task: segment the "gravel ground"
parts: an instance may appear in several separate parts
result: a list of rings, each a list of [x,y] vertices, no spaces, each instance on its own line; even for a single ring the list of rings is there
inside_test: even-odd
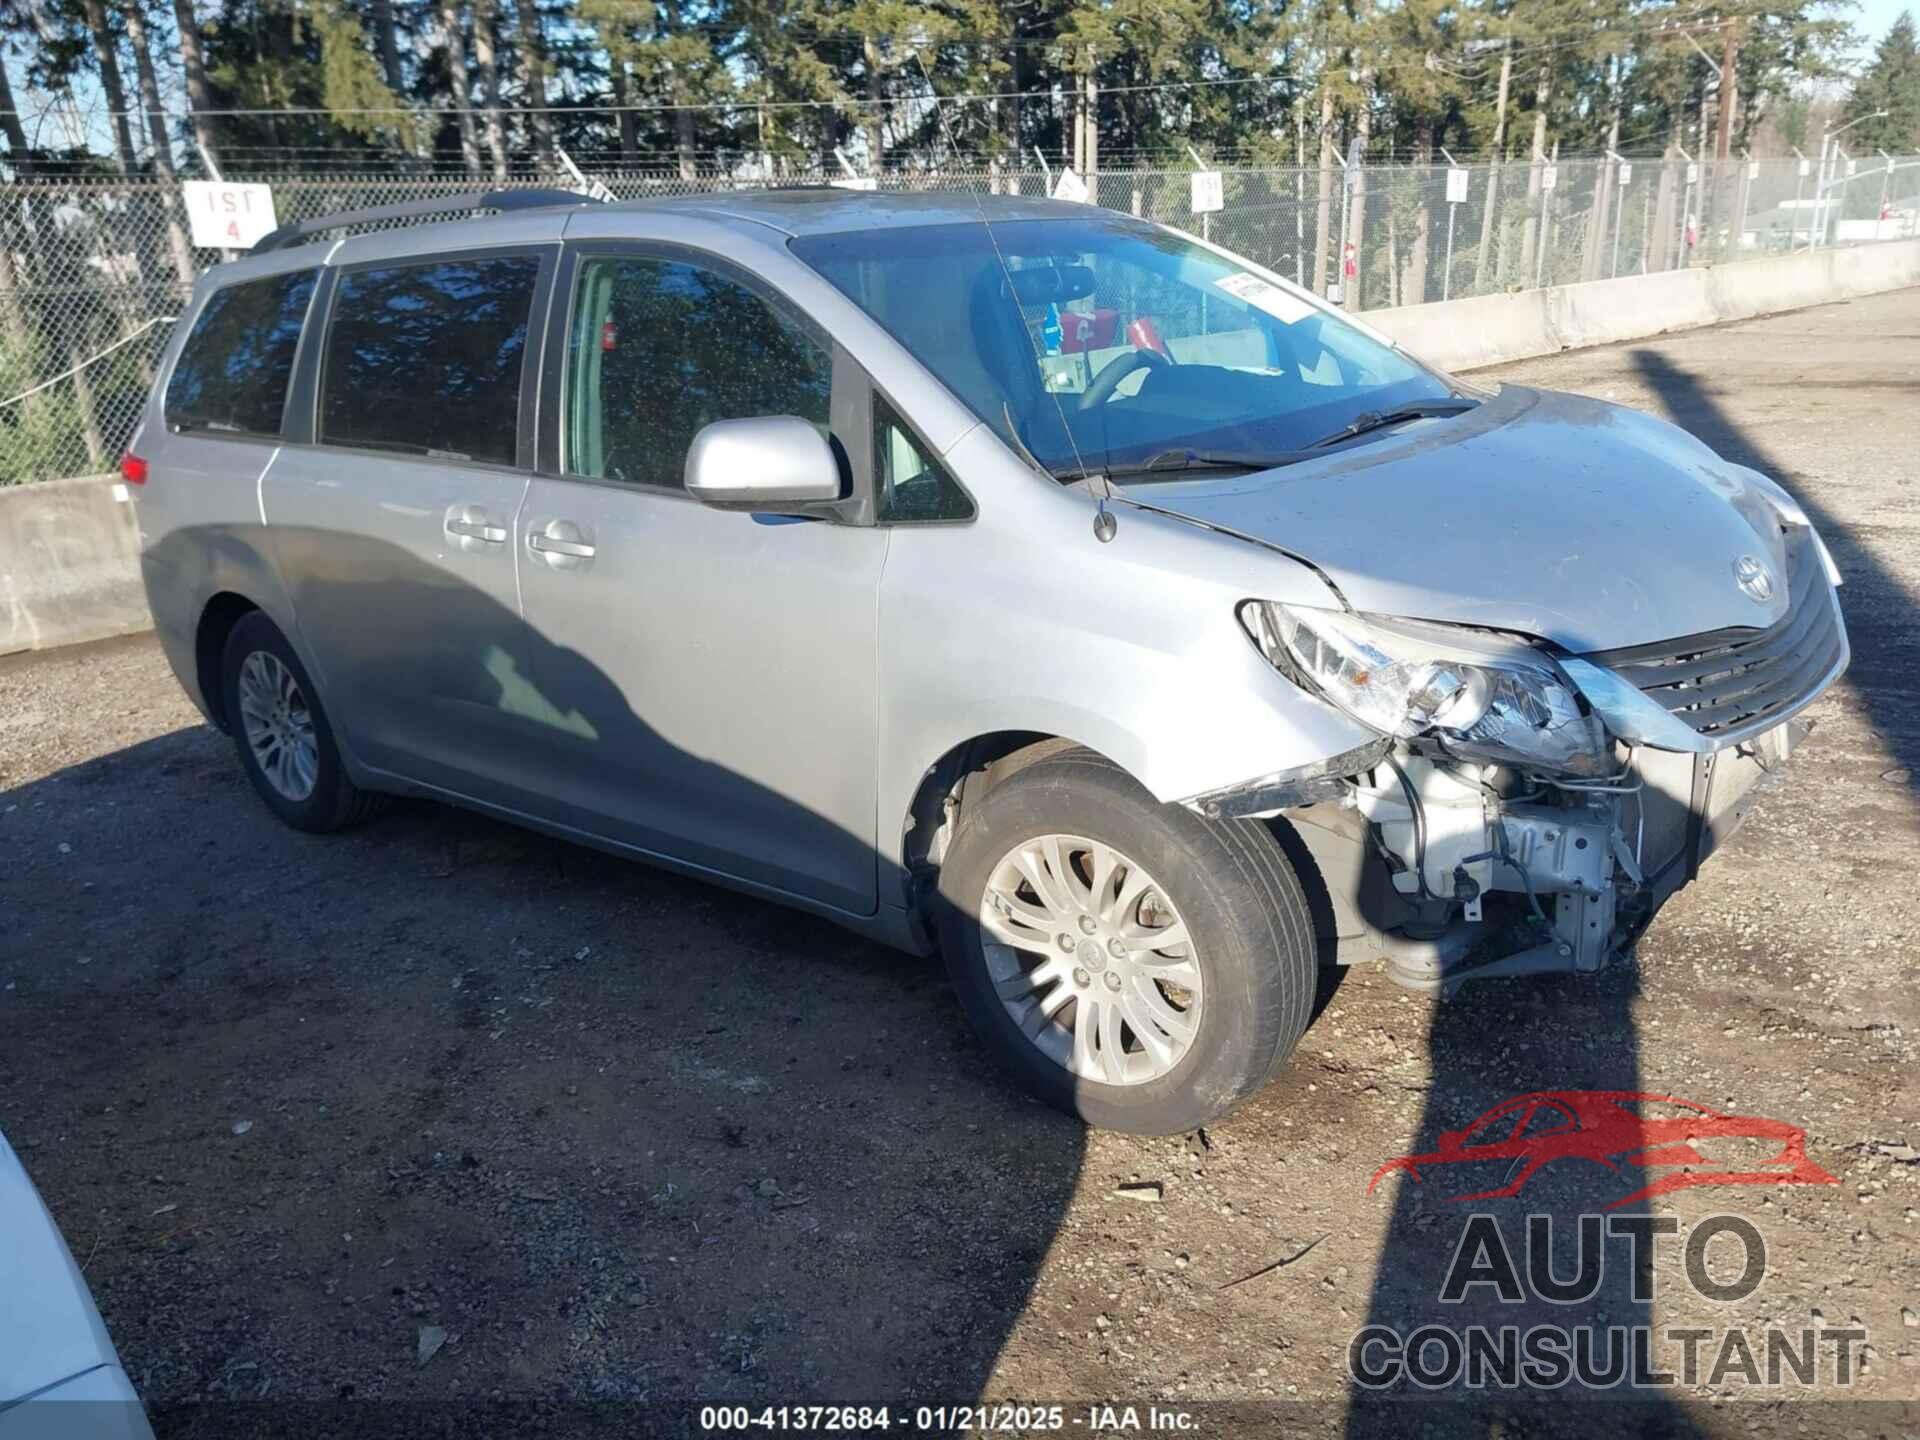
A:
[[[345,836],[317,840],[279,827],[248,790],[226,740],[199,723],[147,637],[0,662],[0,1119],[62,1225],[161,1434],[263,1433],[310,1401],[321,1431],[367,1431],[375,1416],[404,1415],[413,1434],[452,1402],[526,1401],[461,1433],[505,1433],[553,1421],[551,1406],[600,1400],[621,1425],[693,1429],[700,1402],[1066,1400],[1204,1405],[1218,1429],[1411,1433],[1915,1433],[1916,1412],[1860,1403],[1920,1400],[1920,1286],[1911,875],[1901,858],[1920,837],[1915,455],[1920,455],[1920,290],[1509,367],[1498,378],[1586,392],[1665,414],[1789,485],[1816,515],[1845,574],[1854,668],[1812,712],[1818,730],[1736,839],[1662,915],[1630,961],[1597,978],[1483,983],[1444,1003],[1400,991],[1372,968],[1348,974],[1280,1080],[1225,1124],[1182,1140],[1091,1134],[1009,1089],[973,1043],[937,971],[781,910],[422,802]],[[1650,1300],[1617,1263],[1584,1305],[1441,1306],[1437,1293],[1466,1219],[1448,1176],[1367,1187],[1375,1170],[1510,1096],[1538,1089],[1648,1090],[1806,1127],[1809,1154],[1838,1184],[1692,1188],[1623,1209],[1693,1224],[1719,1212],[1747,1217],[1767,1244],[1765,1278],[1746,1299],[1715,1305],[1687,1287],[1677,1240],[1659,1255]],[[1415,1409],[1353,1389],[1345,1346],[1360,1325],[1519,1318],[1567,1323],[1865,1328],[1853,1380],[1773,1388],[1703,1371],[1634,1410],[1532,1399]],[[1485,1202],[1517,1245],[1523,1214],[1595,1211],[1633,1186],[1578,1162],[1546,1172],[1518,1200]],[[1737,1248],[1711,1251],[1716,1275],[1737,1269]]]

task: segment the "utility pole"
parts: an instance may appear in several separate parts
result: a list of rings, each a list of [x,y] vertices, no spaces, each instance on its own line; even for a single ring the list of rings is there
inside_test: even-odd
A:
[[[1720,70],[1717,154],[1722,163],[1730,159],[1737,81],[1736,63],[1738,50],[1736,22],[1730,19],[1723,23],[1723,43]]]
[[[1502,60],[1499,74],[1496,107],[1496,126],[1494,134],[1491,162],[1483,211],[1479,249],[1475,267],[1474,294],[1484,293],[1495,214],[1497,208],[1501,162],[1504,146],[1504,128],[1512,65],[1512,50],[1510,38],[1503,38],[1498,42],[1502,48]]]
[[[1086,111],[1085,170],[1083,178],[1087,180],[1091,193],[1095,174],[1098,169],[1098,94],[1095,64],[1095,51],[1089,46],[1086,57],[1084,82],[1086,98]]]
[[[1304,108],[1296,103],[1292,106],[1296,141],[1295,186],[1296,283],[1304,289],[1306,285],[1305,264],[1305,209]]]
[[[1545,161],[1545,142],[1551,78],[1550,67],[1543,65],[1540,70],[1535,92],[1535,111],[1527,191],[1529,211],[1524,222],[1521,256],[1522,274],[1536,272],[1538,251],[1543,239],[1541,232],[1544,218],[1544,204],[1540,182]]]
[[[1086,170],[1085,160],[1086,124],[1086,92],[1083,75],[1076,78],[1072,88],[1074,100],[1073,109],[1071,164],[1073,170],[1084,177]]]
[[[1328,241],[1331,223],[1332,175],[1336,154],[1333,133],[1334,105],[1332,94],[1325,77],[1325,69],[1330,60],[1323,59],[1320,83],[1319,156],[1315,250],[1312,287],[1315,294],[1322,297],[1327,296]]]

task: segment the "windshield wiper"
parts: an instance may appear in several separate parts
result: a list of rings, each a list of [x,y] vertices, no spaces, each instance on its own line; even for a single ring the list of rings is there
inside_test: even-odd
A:
[[[1382,411],[1364,411],[1343,428],[1311,443],[1309,449],[1323,448],[1350,438],[1413,419],[1454,415],[1476,407],[1480,402],[1457,397],[1421,402]]]
[[[1120,464],[1097,465],[1054,472],[1062,481],[1071,481],[1098,475],[1111,479],[1138,478],[1148,476],[1170,476],[1204,470],[1249,472],[1274,468],[1306,458],[1303,454],[1295,452],[1264,454],[1178,449],[1159,452],[1145,461]]]

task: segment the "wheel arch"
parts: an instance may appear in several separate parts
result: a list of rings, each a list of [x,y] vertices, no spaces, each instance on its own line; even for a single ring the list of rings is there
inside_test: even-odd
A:
[[[224,590],[214,593],[202,608],[196,627],[194,641],[195,678],[208,716],[220,730],[231,733],[231,722],[225,711],[225,700],[221,669],[226,643],[235,625],[247,614],[264,609],[257,602],[235,591]]]
[[[924,770],[899,821],[897,840],[902,900],[910,911],[920,911],[932,888],[952,825],[965,805],[1032,763],[1066,749],[1086,748],[1119,765],[1112,756],[1073,738],[1040,730],[1005,729],[980,733],[953,744]]]

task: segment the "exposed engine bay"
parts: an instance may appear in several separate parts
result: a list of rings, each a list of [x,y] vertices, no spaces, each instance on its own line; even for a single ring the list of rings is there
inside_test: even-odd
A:
[[[1392,977],[1412,987],[1449,989],[1466,979],[1560,971],[1592,973],[1641,934],[1656,912],[1745,817],[1755,785],[1782,764],[1808,727],[1794,717],[1843,671],[1849,654],[1836,592],[1840,574],[1816,534],[1782,503],[1779,536],[1787,597],[1771,625],[1735,627],[1621,649],[1575,654],[1515,633],[1269,603],[1244,604],[1240,618],[1255,646],[1285,678],[1379,733],[1361,748],[1187,801],[1209,819],[1284,817],[1309,851],[1327,890],[1318,924],[1333,933],[1339,963],[1385,955]],[[1747,556],[1756,596],[1777,594],[1770,569]]]
[[[1552,972],[1593,973],[1639,936],[1662,903],[1696,874],[1702,861],[1745,819],[1755,787],[1783,762],[1807,727],[1791,721],[1720,752],[1691,754],[1619,746],[1620,770],[1599,778],[1542,777],[1503,765],[1470,763],[1400,744],[1367,770],[1321,790],[1324,800],[1285,812],[1328,880],[1340,963],[1385,956],[1392,979],[1416,989],[1451,988],[1466,980]]]

